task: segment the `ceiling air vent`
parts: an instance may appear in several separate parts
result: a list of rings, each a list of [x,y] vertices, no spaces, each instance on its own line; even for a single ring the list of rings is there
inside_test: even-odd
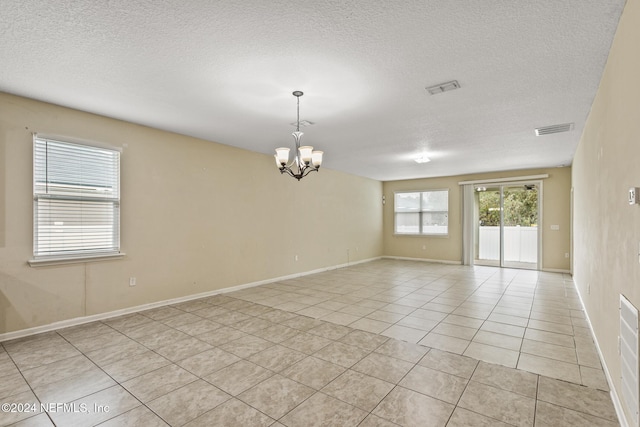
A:
[[[571,131],[574,127],[574,123],[567,123],[563,124],[560,124],[543,127],[537,128],[535,130],[535,135],[538,136],[547,135],[551,134]]]
[[[453,80],[453,81],[446,82],[429,87],[425,89],[432,95],[438,94],[444,92],[454,90],[460,88],[460,85],[457,80]]]

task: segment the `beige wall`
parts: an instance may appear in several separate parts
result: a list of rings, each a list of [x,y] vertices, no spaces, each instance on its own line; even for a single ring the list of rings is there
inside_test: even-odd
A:
[[[624,294],[636,307],[640,307],[640,266],[639,262],[640,226],[640,205],[630,206],[627,202],[628,187],[640,187],[640,67],[638,44],[640,37],[640,0],[628,0],[619,25],[603,76],[573,163],[574,209],[574,239],[575,253],[574,278],[585,305],[606,364],[618,395],[620,395],[620,366],[616,343],[619,332],[619,294]]]
[[[273,157],[0,93],[0,334],[82,316],[91,315],[139,305],[352,262],[382,255],[382,186],[380,182],[325,169],[299,182],[279,174],[274,165]],[[32,257],[32,132],[61,135],[106,143],[123,149],[121,164],[121,246],[127,255],[124,259],[48,267],[30,268],[25,262]],[[137,286],[129,288],[129,277],[137,277]]]
[[[384,211],[384,255],[389,256],[428,259],[456,262],[462,262],[462,191],[458,183],[462,181],[506,178],[511,177],[548,174],[549,178],[543,180],[543,212],[541,225],[543,229],[543,251],[542,268],[549,270],[570,270],[570,261],[564,254],[570,251],[570,215],[571,167],[559,168],[527,170],[409,180],[384,182],[383,190],[386,200]],[[448,237],[412,236],[394,236],[394,210],[393,206],[394,192],[430,189],[449,189],[449,233]],[[559,230],[550,230],[551,224],[560,226]]]

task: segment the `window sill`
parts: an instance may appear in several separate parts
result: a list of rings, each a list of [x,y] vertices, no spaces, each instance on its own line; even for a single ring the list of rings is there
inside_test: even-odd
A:
[[[56,265],[70,264],[90,262],[108,260],[120,258],[124,257],[126,254],[122,252],[118,252],[120,253],[94,255],[71,257],[49,257],[27,260],[28,265],[32,267],[40,267]]]
[[[418,234],[398,233],[393,233],[394,237],[405,237],[403,236],[410,237],[427,237],[444,238],[448,238],[450,234]]]

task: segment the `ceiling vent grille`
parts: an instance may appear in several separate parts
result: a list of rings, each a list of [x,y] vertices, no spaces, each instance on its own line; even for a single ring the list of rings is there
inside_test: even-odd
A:
[[[537,128],[535,130],[535,135],[538,136],[547,135],[551,134],[571,131],[574,127],[574,123],[567,123],[563,124],[560,124],[543,127]]]
[[[429,93],[429,94],[433,95],[448,91],[454,90],[460,88],[460,85],[457,80],[453,80],[453,81],[446,82],[429,87],[425,88]]]

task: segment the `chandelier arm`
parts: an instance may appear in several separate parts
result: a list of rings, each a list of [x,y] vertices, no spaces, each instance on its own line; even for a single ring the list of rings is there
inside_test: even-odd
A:
[[[295,176],[291,170],[289,169],[291,168],[283,168],[282,170],[281,168],[281,173],[285,173],[292,177],[296,177]]]
[[[298,168],[297,172],[292,171],[294,170],[289,169],[288,171],[289,175],[298,180],[300,180],[307,175],[311,171],[308,167],[304,167],[302,168]]]
[[[307,166],[304,170],[301,175],[302,175],[301,178],[307,176],[310,172],[317,171],[319,170],[316,168]]]
[[[298,180],[298,181],[302,179],[305,176],[302,172],[296,173],[289,168],[285,168],[280,171],[282,175],[283,174],[285,173],[294,178]]]

